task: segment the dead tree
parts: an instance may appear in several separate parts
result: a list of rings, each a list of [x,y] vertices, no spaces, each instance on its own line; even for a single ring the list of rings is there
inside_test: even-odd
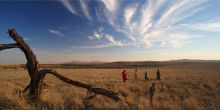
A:
[[[10,29],[8,30],[9,36],[17,43],[7,44],[0,44],[0,51],[7,49],[15,48],[19,48],[25,55],[27,61],[26,65],[30,79],[31,79],[29,84],[27,86],[23,91],[24,92],[28,90],[29,88],[29,96],[32,101],[35,101],[39,99],[41,94],[44,78],[46,75],[47,74],[51,74],[58,78],[59,79],[71,85],[87,89],[88,91],[93,93],[96,94],[102,95],[114,100],[117,101],[121,100],[121,98],[117,95],[119,94],[112,91],[101,88],[95,88],[90,85],[86,84],[76,81],[70,79],[63,76],[54,70],[50,69],[43,69],[39,70],[39,65],[35,55],[31,49],[28,44],[26,44],[22,37],[14,30],[16,29]]]

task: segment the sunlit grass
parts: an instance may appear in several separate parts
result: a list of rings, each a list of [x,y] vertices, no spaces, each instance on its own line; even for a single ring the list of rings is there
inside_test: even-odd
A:
[[[29,78],[26,70],[20,68],[12,69],[7,69],[1,68],[0,79],[0,109],[9,110],[29,109],[34,110],[40,109],[45,110],[64,110],[83,109],[87,108],[96,109],[102,109],[109,110],[107,109],[128,110],[144,110],[148,109],[163,110],[218,110],[220,107],[220,72],[218,66],[214,67],[203,67],[192,66],[188,66],[176,67],[175,66],[169,67],[161,67],[160,69],[162,76],[162,81],[155,81],[156,76],[155,75],[157,68],[149,68],[149,74],[150,81],[145,83],[144,80],[144,75],[145,69],[138,69],[138,75],[139,81],[134,83],[133,78],[134,74],[134,69],[128,69],[128,79],[129,79],[127,83],[122,83],[121,76],[122,69],[63,69],[57,68],[56,70],[60,73],[69,78],[75,80],[90,84],[96,87],[100,87],[112,90],[121,94],[127,104],[123,104],[114,101],[102,96],[97,96],[91,100],[84,100],[86,96],[87,90],[79,88],[66,84],[52,76],[48,75],[46,78],[47,89],[43,90],[42,96],[40,101],[35,105],[27,100],[26,94],[19,94],[19,91],[24,89],[24,87],[29,83]],[[154,104],[153,108],[149,106],[149,101],[148,90],[153,81],[156,83],[156,92],[154,98]]]

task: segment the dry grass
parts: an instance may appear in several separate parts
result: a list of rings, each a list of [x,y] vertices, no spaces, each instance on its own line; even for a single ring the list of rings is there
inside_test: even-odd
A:
[[[19,94],[20,89],[21,90],[28,84],[29,80],[26,70],[20,68],[14,69],[0,69],[0,110],[69,110],[88,109],[111,110],[148,110],[152,109],[156,110],[220,110],[220,72],[219,65],[210,67],[198,65],[187,65],[189,66],[173,67],[161,67],[160,69],[162,76],[162,81],[154,81],[155,73],[157,68],[149,68],[149,76],[151,79],[151,81],[144,83],[143,77],[145,69],[138,69],[139,82],[133,82],[133,77],[134,69],[128,69],[129,77],[128,75],[129,81],[126,83],[122,83],[121,78],[121,73],[122,69],[55,69],[60,73],[69,78],[91,84],[97,87],[101,87],[115,91],[120,93],[128,103],[127,105],[116,102],[102,96],[97,96],[91,100],[85,100],[86,94],[86,90],[68,85],[57,79],[48,75],[46,78],[47,89],[43,91],[42,97],[40,101],[36,104],[31,103],[25,98],[27,94]],[[148,90],[152,82],[156,82],[156,93],[154,99],[154,104],[153,108],[149,107],[149,103]]]

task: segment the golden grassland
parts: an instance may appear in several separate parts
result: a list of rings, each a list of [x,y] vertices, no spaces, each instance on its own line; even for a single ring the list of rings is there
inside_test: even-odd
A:
[[[124,69],[66,69],[56,68],[57,71],[66,77],[92,85],[96,87],[100,87],[115,91],[121,94],[127,104],[123,104],[98,95],[94,98],[90,100],[85,100],[87,92],[85,89],[80,88],[69,85],[61,81],[50,75],[46,76],[46,80],[47,88],[43,90],[42,96],[40,101],[36,102],[37,104],[31,103],[27,98],[27,94],[20,94],[19,91],[24,89],[30,80],[27,71],[21,68],[0,68],[0,110],[76,110],[80,109],[105,110],[172,110],[220,110],[220,65],[208,65],[199,64],[197,65],[170,66],[160,67],[162,77],[161,81],[155,81],[155,75],[157,68],[150,68],[148,69],[150,81],[145,83],[144,80],[144,74],[145,68],[138,68],[138,74],[139,81],[135,83],[133,79],[134,73],[134,69],[128,69],[128,82],[122,84],[121,75],[121,71]],[[152,109],[149,104],[149,99],[148,92],[149,88],[154,81],[156,84],[156,91],[154,99],[154,105]]]

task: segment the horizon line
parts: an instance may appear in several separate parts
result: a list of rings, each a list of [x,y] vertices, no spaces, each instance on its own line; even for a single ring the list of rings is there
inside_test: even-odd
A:
[[[177,61],[185,61],[183,60],[188,61],[186,60],[191,61],[220,61],[220,59],[171,59],[169,60],[125,60],[109,61],[102,61],[98,60],[84,61],[77,60],[73,61],[66,62],[52,63],[38,63],[41,64],[62,64],[75,63],[73,62],[78,63],[76,62],[81,63],[96,63],[94,62],[101,63],[106,63],[121,62],[149,62],[147,61],[151,62],[149,61],[158,62],[162,62]],[[2,65],[22,65],[22,64],[24,65],[25,63],[0,63],[0,67]]]

